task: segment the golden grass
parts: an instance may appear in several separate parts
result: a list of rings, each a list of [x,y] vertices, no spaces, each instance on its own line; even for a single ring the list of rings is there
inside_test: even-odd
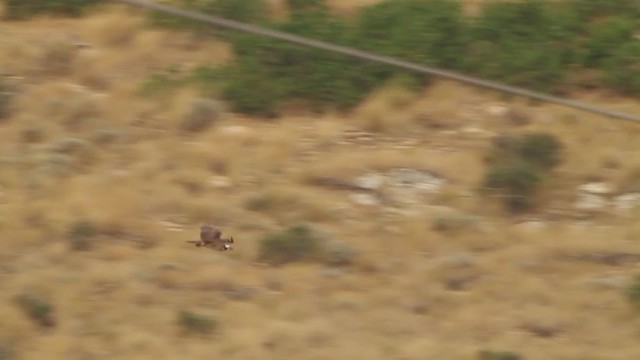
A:
[[[186,135],[178,131],[179,123],[198,93],[187,86],[162,99],[137,96],[140,85],[153,74],[173,66],[187,69],[204,61],[226,62],[231,57],[226,44],[212,41],[195,46],[191,35],[145,28],[140,17],[120,7],[108,7],[81,19],[41,19],[1,24],[0,63],[13,74],[36,84],[18,98],[16,115],[1,125],[0,150],[13,161],[0,169],[2,248],[0,252],[0,341],[12,342],[23,359],[69,357],[150,358],[311,359],[421,359],[426,358],[473,359],[479,349],[514,350],[531,359],[627,359],[637,355],[637,322],[620,289],[593,285],[590,279],[608,274],[633,276],[635,267],[561,261],[553,256],[562,252],[638,251],[635,240],[640,234],[639,209],[621,217],[613,213],[593,217],[585,224],[562,218],[539,229],[526,228],[503,216],[496,200],[474,195],[485,168],[481,159],[490,135],[501,132],[548,131],[561,138],[566,150],[552,186],[539,200],[569,207],[575,186],[596,177],[626,191],[637,181],[636,126],[549,105],[534,106],[524,101],[503,101],[499,96],[443,80],[415,95],[389,85],[373,94],[350,114],[293,115],[267,123],[230,113],[201,133]],[[318,175],[349,179],[368,172],[384,171],[397,167],[411,167],[431,171],[450,181],[441,193],[422,197],[417,205],[397,205],[395,212],[376,206],[355,206],[346,191],[321,188],[307,182]],[[358,250],[355,266],[337,270],[315,263],[270,267],[254,263],[262,235],[299,222],[311,222]],[[69,136],[92,144],[77,168],[65,176],[49,174],[41,165],[51,155],[47,147]],[[65,39],[65,33],[74,33],[91,47],[74,51],[72,66],[65,72],[42,76],[41,55],[50,39]],[[46,332],[38,328],[10,300],[25,291],[46,295],[54,305],[59,326]],[[196,239],[198,224],[205,221],[218,223],[237,240],[235,252],[200,251],[183,241]],[[220,332],[208,339],[180,335],[177,319],[180,309],[189,309],[217,318]],[[100,231],[89,251],[71,251],[68,234],[71,224],[85,217]],[[480,217],[479,223],[450,231],[436,231],[432,223],[449,208]],[[640,104],[630,99],[609,99],[597,94],[578,94],[582,98],[637,112]],[[515,106],[531,120],[519,125],[489,110],[490,105]],[[524,323],[560,325],[562,333],[544,340],[522,329]],[[104,129],[118,130],[125,140],[106,145],[93,142],[96,132]],[[341,140],[353,130],[372,133],[373,145]],[[42,130],[42,140],[26,145],[19,135],[28,127]],[[460,292],[446,288],[453,280],[480,275]],[[228,289],[254,287],[259,291],[245,299],[233,298]],[[352,11],[357,2],[335,4],[342,11]]]

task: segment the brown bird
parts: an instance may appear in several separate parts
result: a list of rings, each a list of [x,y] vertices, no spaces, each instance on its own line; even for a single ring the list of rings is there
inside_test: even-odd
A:
[[[188,243],[192,243],[196,244],[196,247],[201,247],[212,246],[220,251],[233,250],[232,245],[234,241],[233,237],[227,238],[225,239],[221,237],[222,233],[219,229],[208,224],[203,224],[200,229],[200,241],[187,241]]]

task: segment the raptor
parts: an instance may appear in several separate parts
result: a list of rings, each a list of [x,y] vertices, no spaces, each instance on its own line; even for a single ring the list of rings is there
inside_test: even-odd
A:
[[[234,250],[231,244],[235,242],[232,236],[228,238],[222,238],[222,232],[217,228],[211,225],[207,224],[203,224],[200,228],[200,240],[196,241],[187,241],[188,243],[192,243],[196,245],[196,247],[205,247],[210,246],[220,251]]]

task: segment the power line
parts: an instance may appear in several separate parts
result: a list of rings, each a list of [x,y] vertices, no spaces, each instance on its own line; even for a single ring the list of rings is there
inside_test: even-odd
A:
[[[476,78],[449,71],[412,63],[395,58],[363,51],[353,48],[320,41],[244,23],[215,16],[207,15],[184,9],[144,0],[117,0],[125,3],[192,19],[208,23],[212,25],[274,38],[306,46],[346,55],[353,57],[389,65],[408,70],[454,80],[473,85],[533,99],[557,104],[609,117],[636,122],[640,122],[640,116],[622,112],[615,111],[584,102],[564,98]]]

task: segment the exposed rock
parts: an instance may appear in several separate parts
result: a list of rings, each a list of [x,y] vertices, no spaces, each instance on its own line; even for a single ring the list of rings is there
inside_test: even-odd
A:
[[[509,111],[509,107],[503,104],[491,104],[486,107],[486,111],[490,114],[496,116],[502,116],[506,115]]]
[[[630,210],[636,207],[640,206],[640,193],[627,193],[616,196],[613,200],[613,203],[616,209],[623,211]]]
[[[355,184],[360,187],[364,189],[372,190],[376,190],[380,188],[385,182],[385,176],[381,174],[375,173],[370,173],[359,176],[355,180]]]
[[[547,224],[545,222],[537,220],[528,220],[530,221],[525,221],[517,224],[516,227],[518,230],[529,231],[539,231],[545,228],[546,228]]]
[[[225,176],[214,176],[209,182],[210,185],[215,188],[228,188],[232,186],[233,185],[231,179]]]
[[[440,260],[441,265],[445,267],[452,268],[464,268],[472,266],[476,264],[476,258],[472,253],[462,252],[445,257]]]
[[[359,205],[368,206],[372,206],[379,205],[379,201],[376,196],[372,195],[373,194],[361,193],[354,193],[349,195],[350,199],[355,203]]]
[[[610,185],[606,183],[602,182],[594,182],[590,183],[584,184],[578,187],[578,191],[590,194],[602,195],[606,195],[612,193],[612,189]]]
[[[393,186],[404,187],[410,187],[419,190],[434,192],[440,189],[445,183],[444,179],[431,173],[410,168],[397,168],[389,171],[387,174],[389,181]]]
[[[575,202],[574,203],[574,208],[581,210],[596,210],[605,208],[609,205],[609,201],[605,198],[599,195],[594,194],[590,193],[579,193]]]
[[[588,277],[585,281],[585,283],[596,289],[624,289],[630,281],[630,276],[623,274],[616,274],[607,273]]]
[[[248,133],[249,133],[249,129],[245,126],[237,125],[233,125],[231,126],[226,126],[219,129],[220,132],[226,135],[236,136],[240,135],[244,135]]]

